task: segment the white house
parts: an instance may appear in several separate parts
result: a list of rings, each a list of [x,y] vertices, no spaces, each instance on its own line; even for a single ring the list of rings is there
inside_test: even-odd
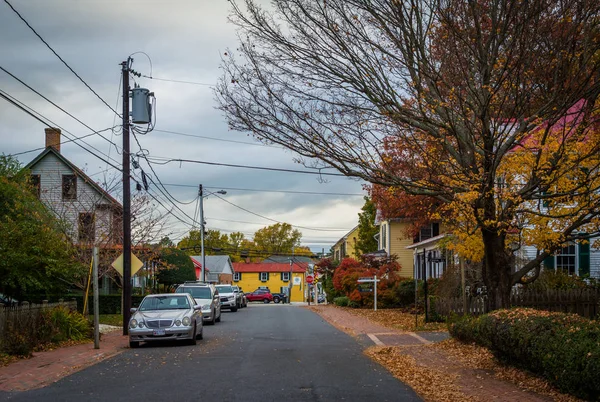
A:
[[[37,187],[37,193],[40,200],[59,218],[68,223],[68,233],[74,244],[106,246],[122,244],[122,205],[103,189],[91,178],[62,155],[60,151],[61,131],[55,128],[46,128],[46,148],[25,167],[31,171],[31,183]]]

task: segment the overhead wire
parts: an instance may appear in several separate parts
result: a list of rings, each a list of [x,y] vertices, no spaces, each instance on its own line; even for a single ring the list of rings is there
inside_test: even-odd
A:
[[[62,132],[64,132],[66,137],[67,133],[68,134],[75,137],[72,133],[60,126],[41,114],[25,104],[4,91],[0,89],[0,97],[1,97],[21,110],[25,112],[49,128],[60,128]],[[80,147],[102,161],[105,162],[112,167],[122,172],[122,169],[114,165],[94,152],[85,147],[77,142],[80,139],[77,138],[73,139],[74,144]],[[102,155],[107,156],[94,147],[84,141],[81,141],[95,150]],[[35,115],[36,114],[42,117],[42,118]],[[45,120],[41,119],[44,118]]]
[[[210,140],[240,144],[254,146],[268,147],[282,149],[284,148],[278,146],[253,142],[249,142],[219,138],[194,134],[180,132],[169,130],[162,130],[156,129],[153,131],[159,132],[176,135],[188,137],[192,137]]]
[[[249,210],[245,208],[233,203],[218,195],[213,192],[213,195],[226,203],[231,205],[239,209],[256,216],[270,221],[282,224],[286,222],[281,221],[271,218],[265,216]],[[302,226],[290,224],[293,227],[307,230],[322,231],[333,231],[337,232],[346,231],[347,233],[347,229],[335,229],[317,228],[313,228]]]
[[[13,11],[30,29],[46,46],[86,87],[101,101],[111,110],[118,116],[122,116],[106,102],[97,92],[93,90],[87,82],[78,74],[74,70],[47,42],[29,23],[13,6],[8,0],[4,0],[5,2]]]
[[[98,135],[110,144],[114,146],[117,151],[119,150],[118,146],[113,142],[99,133],[88,125],[60,106],[45,96],[9,71],[4,68],[5,67],[0,66],[0,70],[4,72],[36,94],[75,120],[91,131]],[[110,154],[108,156],[110,159]],[[114,122],[113,125],[114,128]]]
[[[230,167],[252,169],[258,170],[273,171],[291,173],[307,174],[323,176],[327,176],[348,177],[341,173],[332,173],[326,172],[316,171],[296,170],[292,169],[278,168],[274,168],[257,166],[233,164],[203,161],[190,159],[181,159],[177,158],[159,157],[150,157],[155,160],[161,160],[164,162],[153,162],[159,164],[167,164],[173,162],[202,164],[206,165]]]

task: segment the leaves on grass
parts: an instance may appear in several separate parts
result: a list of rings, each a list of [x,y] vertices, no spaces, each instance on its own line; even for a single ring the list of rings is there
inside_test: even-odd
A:
[[[422,331],[444,331],[448,329],[445,323],[425,323],[423,314],[417,314],[416,326],[415,323],[415,314],[402,309],[384,309],[376,311],[368,309],[342,308],[346,311],[352,314],[369,319],[384,326],[405,331],[413,331],[417,330]]]

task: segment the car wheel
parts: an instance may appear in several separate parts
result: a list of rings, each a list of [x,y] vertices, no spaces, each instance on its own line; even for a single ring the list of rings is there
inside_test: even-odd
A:
[[[192,345],[196,345],[197,343],[196,338],[197,340],[197,326],[198,325],[194,324],[194,328],[193,335],[189,342]]]
[[[237,312],[237,307],[232,307],[231,310],[233,312]]]
[[[270,303],[270,300],[267,298],[266,298],[262,301],[266,304]]]
[[[129,347],[132,348],[138,348],[140,344],[140,342],[136,341],[130,341],[129,343]]]
[[[280,302],[280,298],[278,297],[274,297],[273,300],[274,303],[278,303]]]

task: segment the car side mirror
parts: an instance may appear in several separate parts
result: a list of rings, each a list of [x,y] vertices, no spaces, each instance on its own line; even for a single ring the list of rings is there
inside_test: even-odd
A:
[[[137,310],[137,308],[131,308],[130,311],[131,314],[135,313]]]
[[[194,305],[194,310],[201,310],[202,306],[200,305]]]

